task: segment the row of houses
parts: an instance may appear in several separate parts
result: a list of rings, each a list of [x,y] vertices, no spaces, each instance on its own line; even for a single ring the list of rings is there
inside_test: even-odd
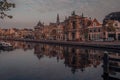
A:
[[[32,38],[33,40],[34,36],[34,32],[33,29],[25,29],[27,28],[23,29],[11,28],[9,29],[0,29],[0,38]]]
[[[115,40],[120,40],[120,18],[118,13],[113,13],[106,16],[108,17],[104,19],[102,24],[96,18],[86,17],[85,17],[83,13],[81,15],[77,15],[74,10],[70,16],[64,18],[66,19],[62,22],[60,22],[59,14],[57,14],[57,18],[55,23],[51,23],[48,25],[46,25],[40,21],[38,22],[36,26],[34,26],[34,29],[18,29],[14,28],[8,29],[0,29],[0,37],[5,38],[20,38],[26,39],[26,38],[30,39],[41,40],[50,40],[73,41],[92,41]]]
[[[59,15],[58,13],[56,23],[50,23],[49,25],[45,25],[39,21],[37,25],[34,27],[35,35],[35,39],[40,40],[40,39],[45,40],[57,40],[74,41],[86,41],[105,40],[103,39],[107,40],[109,39],[116,40],[120,40],[120,23],[119,21],[114,19],[115,20],[107,20],[105,24],[104,25],[101,23],[95,18],[94,19],[86,17],[82,14],[83,15],[76,15],[75,11],[73,11],[71,15],[72,16],[66,17],[65,16],[65,20],[62,22],[60,22]]]

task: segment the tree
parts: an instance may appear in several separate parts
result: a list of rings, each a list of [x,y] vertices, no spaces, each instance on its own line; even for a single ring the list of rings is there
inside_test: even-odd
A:
[[[0,18],[3,19],[6,17],[10,18],[11,20],[12,16],[5,13],[6,11],[10,11],[12,9],[10,8],[15,8],[15,4],[13,3],[11,3],[6,0],[0,0]]]
[[[116,30],[115,26],[113,26],[114,21],[112,20],[108,20],[106,25],[105,26],[107,31],[110,32],[115,31]]]

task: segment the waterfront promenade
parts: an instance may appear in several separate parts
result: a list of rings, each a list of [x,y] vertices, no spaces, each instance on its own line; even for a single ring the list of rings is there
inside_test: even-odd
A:
[[[3,39],[6,40],[19,41],[29,42],[42,43],[53,44],[66,45],[77,46],[88,47],[95,48],[108,49],[114,49],[119,50],[120,48],[120,41],[104,42],[92,41],[83,42],[75,41],[63,41],[49,40],[40,40],[26,39]]]

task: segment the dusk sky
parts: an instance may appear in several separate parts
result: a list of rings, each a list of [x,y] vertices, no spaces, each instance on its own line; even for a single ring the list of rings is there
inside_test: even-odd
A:
[[[10,27],[19,28],[33,28],[33,26],[35,26],[39,20],[40,20],[46,24],[48,24],[50,22],[55,22],[56,20],[57,13],[59,13],[60,17],[60,20],[63,21],[65,16],[70,16],[72,11],[75,10],[78,15],[81,15],[83,12],[85,16],[89,17],[96,18],[100,21],[102,22],[102,21],[105,16],[106,15],[112,12],[115,12],[120,11],[120,0],[7,0],[16,4],[16,8],[15,8],[8,12],[6,13],[13,15],[13,19],[10,19],[6,18],[2,20],[0,20],[0,27],[3,28],[12,28]]]

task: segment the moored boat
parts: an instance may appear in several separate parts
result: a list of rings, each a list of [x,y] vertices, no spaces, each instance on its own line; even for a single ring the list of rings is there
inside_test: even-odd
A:
[[[13,47],[10,43],[4,42],[0,42],[0,48],[3,49],[12,49]]]

